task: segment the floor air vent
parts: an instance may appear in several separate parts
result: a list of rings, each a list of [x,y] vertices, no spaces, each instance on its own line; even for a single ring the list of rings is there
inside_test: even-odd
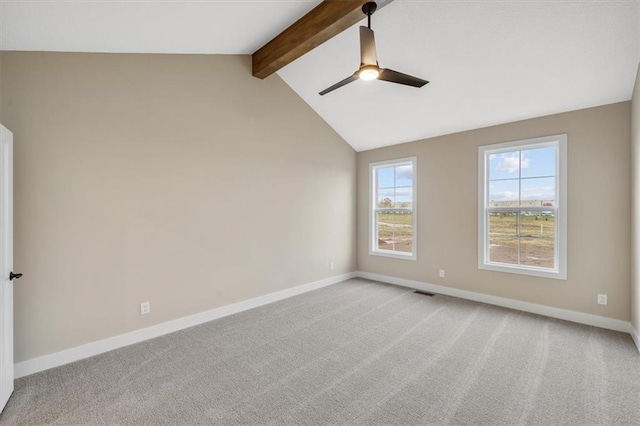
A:
[[[422,295],[432,297],[436,295],[432,293],[430,293],[423,291],[415,290],[414,293]]]

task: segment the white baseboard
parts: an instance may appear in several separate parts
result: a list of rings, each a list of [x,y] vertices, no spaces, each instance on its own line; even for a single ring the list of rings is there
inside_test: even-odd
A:
[[[14,375],[16,379],[22,377],[96,355],[177,331],[247,310],[288,298],[357,277],[388,283],[421,290],[499,306],[612,330],[630,333],[640,352],[640,334],[627,322],[610,318],[531,303],[416,281],[359,271],[343,274],[236,303],[130,332],[14,364]]]
[[[563,309],[521,301],[474,292],[438,285],[366,272],[360,271],[356,273],[358,277],[416,289],[433,293],[446,295],[450,296],[484,303],[555,318],[612,330],[633,334],[631,323],[626,321]],[[635,344],[638,345],[638,339]]]
[[[639,352],[640,352],[640,334],[632,325],[630,328],[630,333],[632,337]]]
[[[93,356],[136,343],[194,326],[220,318],[298,295],[347,280],[357,276],[356,272],[351,272],[298,286],[210,310],[148,327],[47,355],[14,364],[14,377],[18,378]]]

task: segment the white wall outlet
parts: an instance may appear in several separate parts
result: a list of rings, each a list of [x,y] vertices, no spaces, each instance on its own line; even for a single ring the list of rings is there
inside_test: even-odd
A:
[[[144,302],[140,304],[140,314],[143,315],[150,313],[150,303],[148,302]]]
[[[601,305],[607,305],[607,295],[605,294],[598,294],[597,297],[597,303]]]
[[[331,270],[334,270],[334,263],[333,261],[329,263],[329,266]]]
[[[445,270],[441,269],[439,271],[439,276],[440,278],[444,278],[445,276]]]

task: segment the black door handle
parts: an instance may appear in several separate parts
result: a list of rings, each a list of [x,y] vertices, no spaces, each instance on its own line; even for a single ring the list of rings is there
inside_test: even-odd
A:
[[[9,278],[12,282],[12,280],[21,278],[23,274],[22,273],[18,273],[14,274],[13,272],[10,272],[10,274]]]

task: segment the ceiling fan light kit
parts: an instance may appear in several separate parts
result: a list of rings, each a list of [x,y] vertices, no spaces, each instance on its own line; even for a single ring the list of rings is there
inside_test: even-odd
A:
[[[377,8],[376,2],[367,2],[362,8],[363,13],[367,16],[368,23],[367,27],[361,26],[360,31],[361,65],[354,74],[322,91],[318,94],[322,96],[335,90],[343,86],[359,79],[367,81],[375,80],[379,80],[420,88],[427,84],[428,81],[392,70],[380,68],[377,59],[375,44],[374,32],[371,28],[371,17]]]
[[[371,66],[365,66],[361,68],[360,68],[358,72],[358,75],[360,79],[367,81],[373,80],[378,78],[380,73],[379,69],[377,67]]]

